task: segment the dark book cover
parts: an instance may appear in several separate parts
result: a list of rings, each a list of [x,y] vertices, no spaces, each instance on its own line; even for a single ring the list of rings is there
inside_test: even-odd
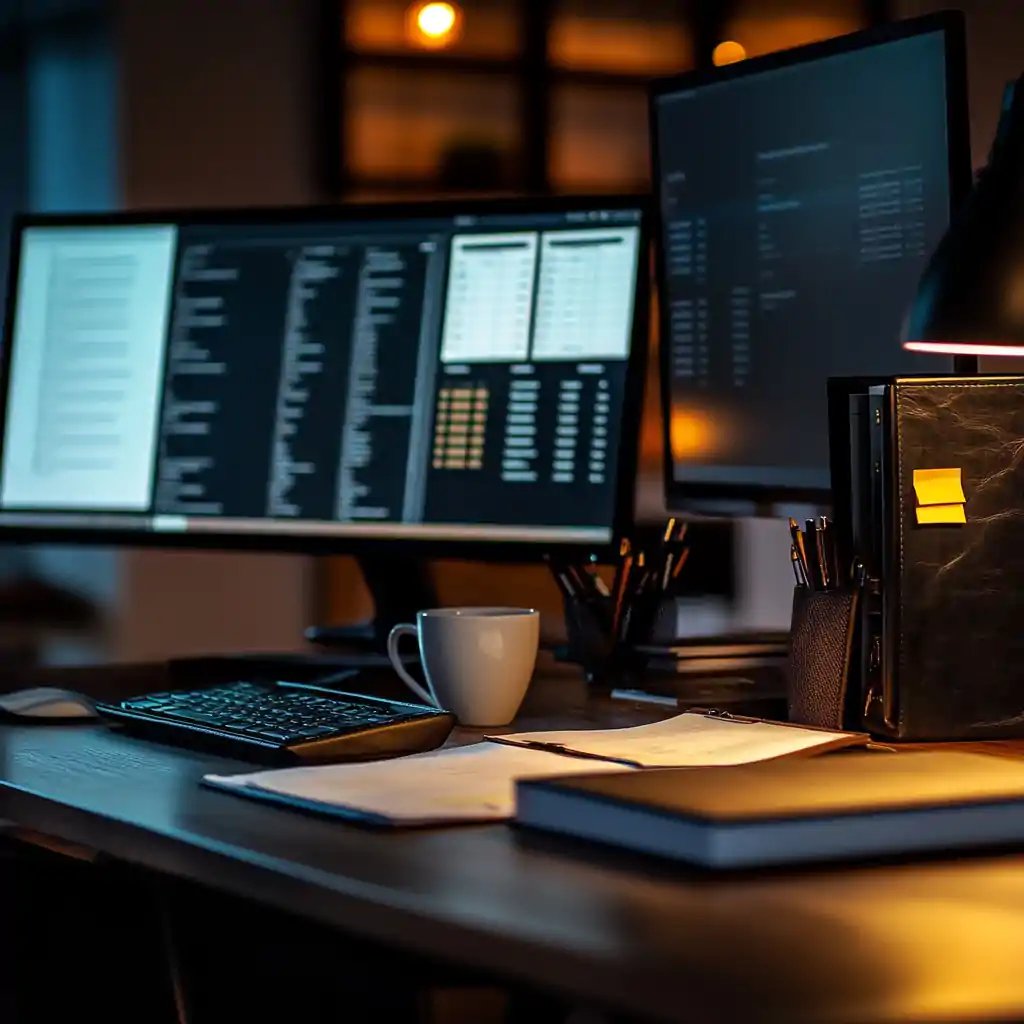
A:
[[[517,784],[516,822],[521,826],[711,867],[733,868],[892,855],[1017,843],[1024,839],[1024,762],[1006,757],[958,751],[837,753],[818,758],[784,759],[741,766],[654,770],[617,774],[524,780]]]
[[[590,802],[620,804],[661,816],[677,816],[712,825],[839,817],[957,807],[980,803],[1024,803],[1024,761],[987,754],[950,750],[895,752],[885,751],[847,752],[814,758],[785,758],[751,764],[681,769],[661,769],[522,780],[516,791],[551,790],[564,794],[566,807]]]
[[[881,730],[905,739],[961,739],[1024,735],[1024,377],[901,379],[889,385],[882,465],[886,546],[883,556],[884,682],[887,706]]]

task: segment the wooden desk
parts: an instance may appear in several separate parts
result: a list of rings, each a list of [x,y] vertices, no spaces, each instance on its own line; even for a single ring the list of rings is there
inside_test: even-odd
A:
[[[197,786],[205,772],[241,770],[239,764],[115,735],[101,727],[5,727],[0,730],[0,816],[29,829],[104,852],[131,863],[298,914],[355,935],[657,1021],[884,1021],[1024,1018],[1024,855],[731,878],[709,877],[588,847],[572,847],[493,826],[396,833],[370,831],[243,800]],[[534,709],[546,725],[560,720],[633,722],[658,716],[656,710],[590,704],[573,713],[577,684],[564,682],[535,696]]]

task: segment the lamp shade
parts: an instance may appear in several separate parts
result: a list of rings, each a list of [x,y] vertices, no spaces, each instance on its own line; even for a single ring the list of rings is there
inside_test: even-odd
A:
[[[987,164],[928,263],[903,327],[902,342],[905,349],[948,354],[1024,356],[1024,76],[1006,89],[998,130]]]

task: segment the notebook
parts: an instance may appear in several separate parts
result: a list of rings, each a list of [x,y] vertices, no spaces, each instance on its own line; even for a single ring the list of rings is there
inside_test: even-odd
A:
[[[523,780],[518,783],[516,823],[523,826],[608,844],[712,868],[744,868],[997,845],[1024,841],[1024,761],[975,753],[973,752],[852,753],[838,758],[780,760],[771,763],[684,771],[667,770],[544,780]]]
[[[240,795],[275,802],[373,825],[405,827],[503,820],[515,814],[515,780],[577,774],[621,773],[641,768],[741,764],[868,743],[867,735],[835,732],[726,716],[710,712],[688,712],[665,721],[628,729],[523,733],[488,737],[484,742],[382,761],[292,768],[229,776],[207,775],[204,784]]]

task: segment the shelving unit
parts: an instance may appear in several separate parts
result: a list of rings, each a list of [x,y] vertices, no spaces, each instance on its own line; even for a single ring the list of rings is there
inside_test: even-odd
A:
[[[555,191],[636,191],[647,187],[645,86],[652,75],[671,73],[692,65],[685,0],[660,0],[643,4],[621,0],[461,0],[465,28],[460,40],[444,50],[421,50],[405,38],[406,0],[341,0],[335,6],[338,18],[338,163],[332,190],[344,196],[378,198],[470,191],[545,193]]]
[[[464,15],[462,35],[447,49],[424,49],[406,37],[407,0],[325,0],[323,28],[331,58],[329,79],[325,84],[325,113],[337,136],[325,144],[329,193],[346,198],[381,199],[473,192],[542,194],[551,192],[642,191],[648,188],[646,85],[651,78],[711,63],[712,48],[724,38],[737,38],[750,54],[821,38],[885,20],[890,15],[888,0],[458,0]]]

